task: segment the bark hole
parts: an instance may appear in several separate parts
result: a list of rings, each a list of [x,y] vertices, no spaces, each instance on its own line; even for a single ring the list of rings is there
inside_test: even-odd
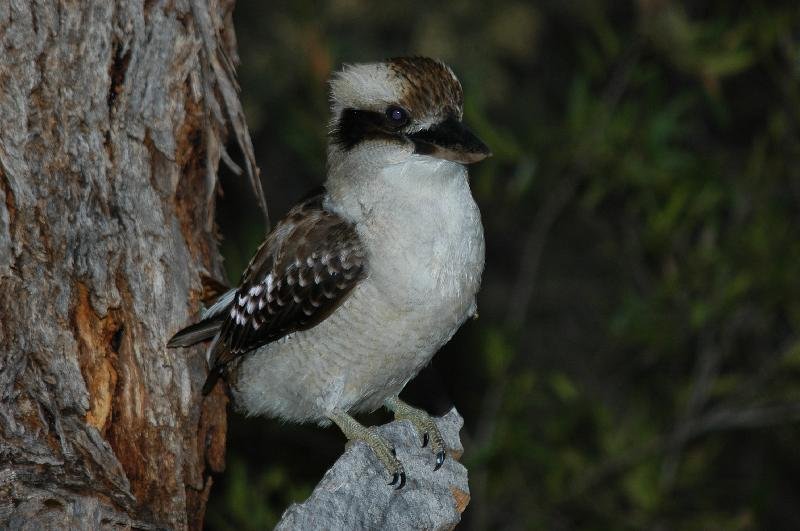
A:
[[[124,326],[120,326],[117,330],[114,331],[112,336],[110,345],[113,352],[118,353],[122,341],[124,330]]]
[[[110,83],[107,101],[109,112],[113,112],[113,106],[121,92],[131,55],[131,51],[128,50],[123,53],[121,44],[116,43],[114,47],[113,58],[109,70]]]
[[[6,177],[0,164],[0,187],[2,187],[5,198],[5,204],[9,219],[9,232],[13,233],[12,227],[13,228],[16,216],[16,207],[15,198],[12,190],[6,181]]]

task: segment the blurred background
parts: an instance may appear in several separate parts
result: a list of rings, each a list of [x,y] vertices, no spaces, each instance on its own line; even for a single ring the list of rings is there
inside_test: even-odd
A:
[[[469,321],[404,395],[411,402],[441,414],[454,402],[466,421],[462,436],[473,498],[463,517],[462,529],[621,530],[800,529],[800,131],[800,6],[797,2],[640,0],[385,2],[358,0],[269,2],[238,0],[234,15],[239,46],[242,93],[273,221],[324,178],[327,115],[327,77],[344,62],[372,61],[396,55],[423,54],[445,59],[462,79],[466,97],[465,121],[491,146],[495,156],[472,169],[472,185],[486,227],[487,257],[477,321]],[[227,470],[213,488],[206,520],[209,529],[261,529],[273,525],[290,502],[302,500],[343,450],[344,436],[334,430],[231,415]],[[245,181],[223,174],[219,227],[231,283],[235,281],[263,236],[264,226]],[[382,423],[390,418],[379,412],[365,421]]]

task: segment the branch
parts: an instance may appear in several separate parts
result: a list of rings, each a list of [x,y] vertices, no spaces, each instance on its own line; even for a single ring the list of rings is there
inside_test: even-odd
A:
[[[676,432],[671,436],[656,437],[638,448],[634,448],[623,454],[610,459],[586,473],[584,479],[577,481],[571,492],[556,504],[563,505],[588,496],[591,490],[596,488],[636,466],[645,460],[672,450],[678,445],[682,446],[697,438],[726,431],[760,429],[800,422],[800,402],[747,406],[737,406],[733,405],[720,407],[690,422],[680,432]]]
[[[687,440],[709,433],[730,430],[743,429],[754,429],[784,425],[790,423],[800,422],[800,403],[794,403],[759,405],[736,407],[721,407],[698,419],[688,426],[686,436]]]
[[[449,457],[438,471],[433,470],[434,457],[430,449],[420,447],[420,437],[408,421],[395,421],[376,428],[378,432],[393,444],[406,471],[407,483],[403,489],[395,490],[387,485],[388,477],[379,461],[364,443],[348,444],[344,453],[329,470],[305,502],[293,505],[286,510],[275,530],[336,529],[451,529],[460,521],[461,515],[470,499],[466,468],[457,461],[464,451],[458,436],[464,421],[453,408],[446,415],[435,419],[449,450]]]

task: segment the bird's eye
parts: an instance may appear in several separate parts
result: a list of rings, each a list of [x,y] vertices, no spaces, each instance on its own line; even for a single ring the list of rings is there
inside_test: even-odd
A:
[[[389,106],[386,111],[386,115],[389,121],[392,125],[399,126],[404,126],[408,122],[409,118],[408,114],[405,110],[400,107],[396,106]]]

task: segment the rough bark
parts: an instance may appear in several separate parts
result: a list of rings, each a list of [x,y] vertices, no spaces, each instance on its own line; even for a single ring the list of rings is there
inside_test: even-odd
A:
[[[197,312],[203,292],[202,277],[222,276],[213,227],[217,167],[227,124],[240,145],[251,181],[257,186],[257,174],[233,79],[234,42],[229,1],[193,0],[122,2],[106,1],[0,0],[0,310],[0,528],[200,528],[211,481],[209,472],[223,469],[226,401],[221,390],[204,401],[198,397],[205,371],[200,350],[165,350],[165,340]]]
[[[457,461],[464,451],[458,436],[464,421],[453,408],[445,416],[435,419],[449,450],[449,457],[438,471],[433,470],[434,457],[430,449],[421,447],[418,434],[408,421],[396,421],[376,429],[395,446],[398,456],[403,462],[408,479],[407,485],[398,491],[385,484],[388,477],[370,449],[363,442],[349,445],[343,456],[329,469],[308,500],[287,509],[276,529],[281,531],[316,529],[339,530],[366,529],[419,529],[436,530],[451,529],[457,525],[464,510],[470,499],[466,468]]]

